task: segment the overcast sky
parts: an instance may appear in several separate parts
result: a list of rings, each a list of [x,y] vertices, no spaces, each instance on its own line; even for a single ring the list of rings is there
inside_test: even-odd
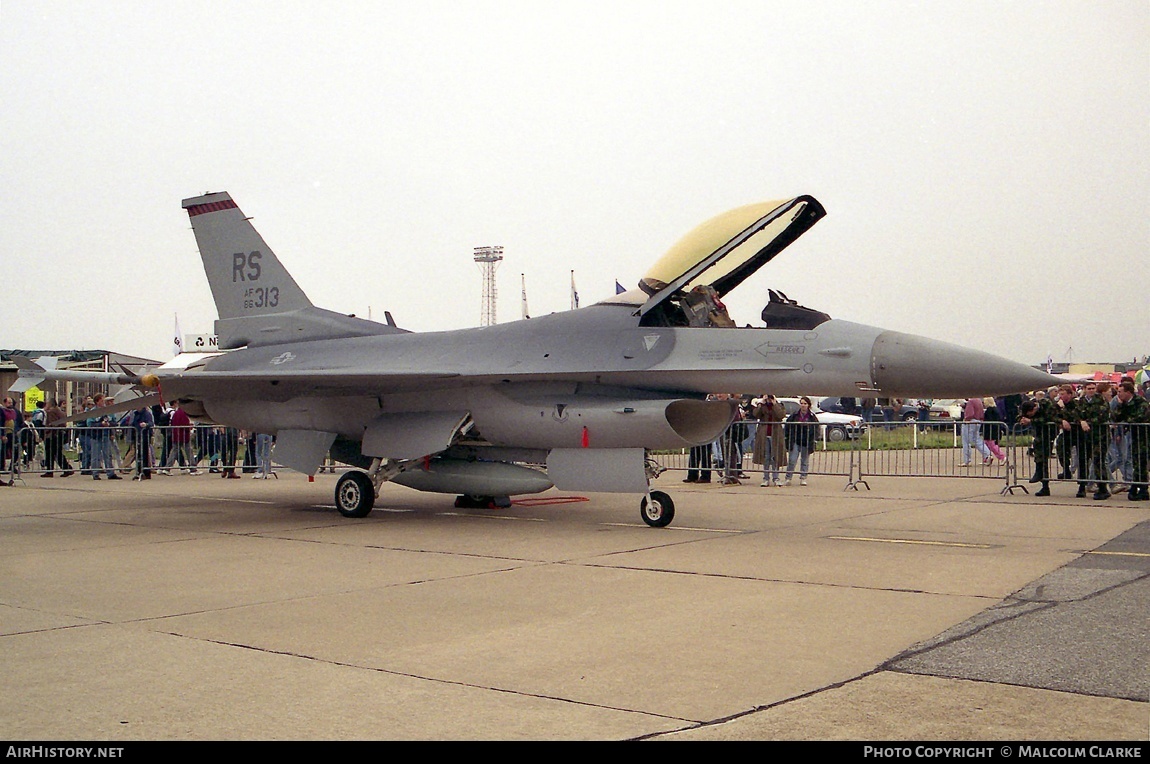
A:
[[[1150,4],[1143,0],[1016,2],[542,2],[33,2],[4,0],[0,15],[0,244],[6,275],[0,299],[0,348],[103,348],[160,359],[169,357],[175,313],[184,333],[211,332],[215,311],[181,199],[210,191],[229,191],[317,306],[379,319],[389,309],[401,327],[422,331],[472,327],[480,320],[480,275],[471,248],[501,243],[506,257],[498,272],[500,322],[519,319],[520,273],[524,273],[532,315],[568,309],[571,269],[584,305],[608,297],[616,279],[631,288],[658,256],[700,221],[741,204],[811,193],[829,215],[730,297],[733,318],[756,324],[770,286],[833,316],[954,342],[1022,361],[1124,361],[1150,352]]]

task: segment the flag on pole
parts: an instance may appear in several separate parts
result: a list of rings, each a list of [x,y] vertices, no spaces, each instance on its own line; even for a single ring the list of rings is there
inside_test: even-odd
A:
[[[622,286],[618,280],[615,280],[615,294],[621,294],[627,290]]]
[[[525,281],[525,275],[521,273],[521,306],[522,318],[526,319],[530,318],[529,314]]]
[[[174,314],[175,318],[173,341],[173,356],[179,356],[183,351],[183,342],[182,335],[178,318],[178,314]]]
[[[579,306],[579,298],[575,283],[574,272],[572,269],[571,274],[571,309],[577,309]]]

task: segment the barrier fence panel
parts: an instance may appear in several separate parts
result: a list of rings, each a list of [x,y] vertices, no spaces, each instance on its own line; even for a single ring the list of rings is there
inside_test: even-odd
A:
[[[997,422],[944,423],[910,421],[871,423],[858,453],[860,476],[907,477],[965,477],[1008,481],[1012,470],[1010,440],[1005,426]]]
[[[117,479],[130,475],[141,477],[153,474],[208,473],[227,474],[250,473],[259,476],[275,476],[275,469],[270,460],[271,436],[247,435],[233,429],[198,424],[191,427],[179,427],[147,425],[139,427],[123,422],[48,428],[27,426],[17,432],[6,434],[0,452],[0,479],[9,482],[25,473],[50,477],[79,475]]]
[[[1147,496],[1147,458],[1150,453],[1150,423],[1115,423],[1111,422],[1104,433],[1089,433],[1073,428],[1066,430],[1057,425],[1051,425],[1015,428],[1012,459],[1017,466],[1016,475],[1019,482],[1009,487],[1026,489],[1027,485],[1041,485],[1042,481],[1074,484],[1084,492],[1113,493],[1126,492],[1134,497]],[[1106,487],[1106,491],[1097,491],[1100,484]]]
[[[688,449],[652,452],[650,457],[664,469],[687,472],[687,480],[691,482],[719,482],[732,485],[747,482],[786,481],[791,455],[786,447],[792,441],[809,445],[806,475],[831,475],[851,478],[855,471],[855,441],[862,432],[849,433],[845,428],[833,425],[771,423],[745,420],[735,422],[714,442]],[[795,455],[794,464],[791,468],[792,480],[803,479],[803,455],[801,451]],[[756,438],[762,443],[762,456],[769,464],[754,461]],[[766,450],[767,435],[758,433],[760,428],[770,428],[770,450]],[[783,441],[776,451],[775,440]],[[786,432],[788,426],[792,430],[789,440]],[[772,464],[771,454],[777,455]]]
[[[846,476],[846,488],[868,487],[866,477],[951,477],[1002,480],[1004,493],[1020,487],[1019,476],[1029,477],[1032,464],[1024,463],[1025,450],[1031,439],[1025,432],[1012,432],[999,422],[894,421],[875,421],[854,432],[830,423],[820,423],[809,461],[807,475]],[[744,421],[734,423],[716,442],[691,449],[652,453],[652,458],[665,469],[686,471],[688,481],[735,483],[765,479],[763,466],[752,459],[756,431],[769,423]],[[787,451],[778,464],[778,475],[768,469],[770,480],[785,480],[791,454]],[[774,423],[774,429],[786,443],[786,428],[799,425]],[[792,472],[801,473],[801,455]]]

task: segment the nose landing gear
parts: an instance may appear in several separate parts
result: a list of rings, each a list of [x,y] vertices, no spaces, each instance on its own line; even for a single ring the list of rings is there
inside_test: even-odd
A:
[[[649,491],[648,495],[643,498],[640,509],[643,522],[652,527],[665,527],[671,523],[674,517],[674,504],[669,495],[661,491]]]

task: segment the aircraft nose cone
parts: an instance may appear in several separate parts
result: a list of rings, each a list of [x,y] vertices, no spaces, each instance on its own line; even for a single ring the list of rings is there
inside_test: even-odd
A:
[[[893,331],[884,331],[875,340],[872,351],[872,377],[877,387],[885,394],[893,396],[914,396],[928,393],[934,398],[1004,395],[1040,389],[1059,382],[1057,378],[1028,366],[979,351],[919,336]]]

